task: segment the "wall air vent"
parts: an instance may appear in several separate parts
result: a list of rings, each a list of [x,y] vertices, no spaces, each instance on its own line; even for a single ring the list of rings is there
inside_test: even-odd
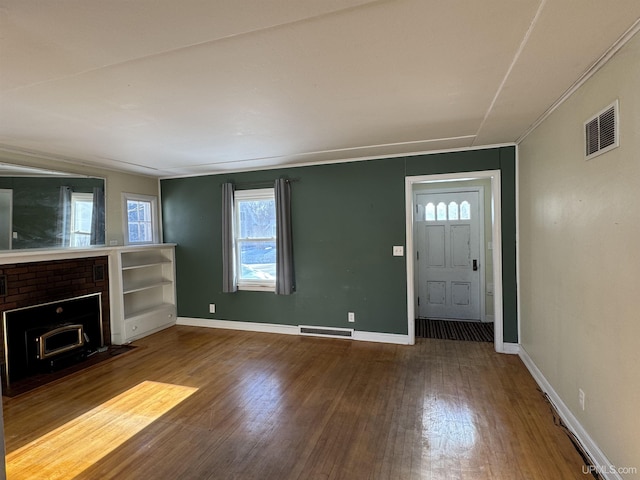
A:
[[[585,158],[589,159],[609,151],[619,146],[618,103],[618,99],[615,102],[607,107],[590,119],[584,124],[585,140]]]
[[[309,326],[305,326],[299,325],[299,331],[301,335],[318,336],[336,338],[352,338],[353,334],[353,329],[348,329],[327,327]]]

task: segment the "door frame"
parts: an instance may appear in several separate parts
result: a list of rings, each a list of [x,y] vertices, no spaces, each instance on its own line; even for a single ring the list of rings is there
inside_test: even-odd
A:
[[[479,186],[460,187],[446,188],[446,184],[442,184],[442,188],[426,190],[413,190],[414,214],[418,195],[472,192],[478,193],[479,232],[478,230],[480,245],[478,255],[478,259],[480,263],[480,267],[484,270],[486,245],[485,238],[485,228],[484,223],[485,219],[484,190],[484,186],[478,185]],[[482,275],[479,275],[479,318],[480,322],[486,322],[486,283],[485,272],[481,270]],[[414,264],[414,279],[415,285],[419,285],[419,273],[417,268]],[[414,294],[414,302],[417,302],[418,293],[417,288]],[[414,249],[417,242],[415,228],[414,230]],[[412,258],[417,265],[416,254]],[[423,184],[428,182],[419,182]]]
[[[482,179],[490,179],[491,183],[492,233],[493,250],[494,294],[494,347],[497,352],[505,353],[503,335],[503,303],[502,280],[502,249],[501,226],[501,170],[480,171],[414,176],[405,177],[406,246],[407,294],[408,336],[409,344],[415,344],[415,293],[416,287],[414,267],[415,248],[414,241],[414,184],[429,183],[443,183],[450,181],[458,181]]]

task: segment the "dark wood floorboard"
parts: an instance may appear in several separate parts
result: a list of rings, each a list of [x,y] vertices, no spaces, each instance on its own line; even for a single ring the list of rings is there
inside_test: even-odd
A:
[[[400,346],[340,340],[185,327],[174,327],[135,343],[141,347],[127,355],[15,398],[4,398],[5,429],[9,480],[40,478],[47,460],[30,453],[42,450],[65,466],[46,478],[107,479],[439,479],[584,479],[582,460],[565,434],[553,422],[552,412],[518,356],[495,354],[492,344],[420,338],[415,346]],[[155,403],[127,397],[144,381],[192,387],[197,390],[157,418],[143,420]],[[111,440],[107,452],[89,466],[81,466],[73,451],[107,449],[100,441],[137,422],[146,425],[116,445]],[[99,430],[91,434],[92,422],[76,421],[74,428],[83,428],[71,444],[58,444],[54,432],[66,431],[79,415],[91,415],[118,396],[123,399],[103,412]],[[132,418],[128,409],[141,411]]]

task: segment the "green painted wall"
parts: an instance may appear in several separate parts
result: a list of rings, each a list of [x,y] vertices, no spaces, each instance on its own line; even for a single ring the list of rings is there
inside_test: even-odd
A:
[[[503,170],[503,242],[515,241],[515,149],[510,147],[461,153],[407,157],[210,176],[161,180],[164,241],[177,243],[176,255],[178,315],[184,317],[296,325],[300,324],[355,328],[362,331],[407,334],[406,257],[392,257],[392,245],[405,245],[405,176],[494,169]],[[272,180],[282,176],[299,180],[292,184],[294,255],[297,290],[292,296],[280,296],[266,292],[221,293],[221,240],[220,236],[221,184],[229,180],[240,183]],[[512,249],[504,248],[502,254],[514,256],[504,260],[506,277],[504,294],[514,297],[505,301],[505,342],[517,342],[515,288],[515,245]],[[356,324],[347,323],[347,311],[356,312]],[[216,314],[208,314],[208,303],[216,303]]]

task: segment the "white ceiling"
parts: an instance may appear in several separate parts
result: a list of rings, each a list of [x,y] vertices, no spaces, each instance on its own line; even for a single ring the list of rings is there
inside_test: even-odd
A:
[[[0,146],[6,149],[40,153],[104,167],[159,176],[210,173],[515,142],[640,19],[640,0],[75,0],[0,0]]]

